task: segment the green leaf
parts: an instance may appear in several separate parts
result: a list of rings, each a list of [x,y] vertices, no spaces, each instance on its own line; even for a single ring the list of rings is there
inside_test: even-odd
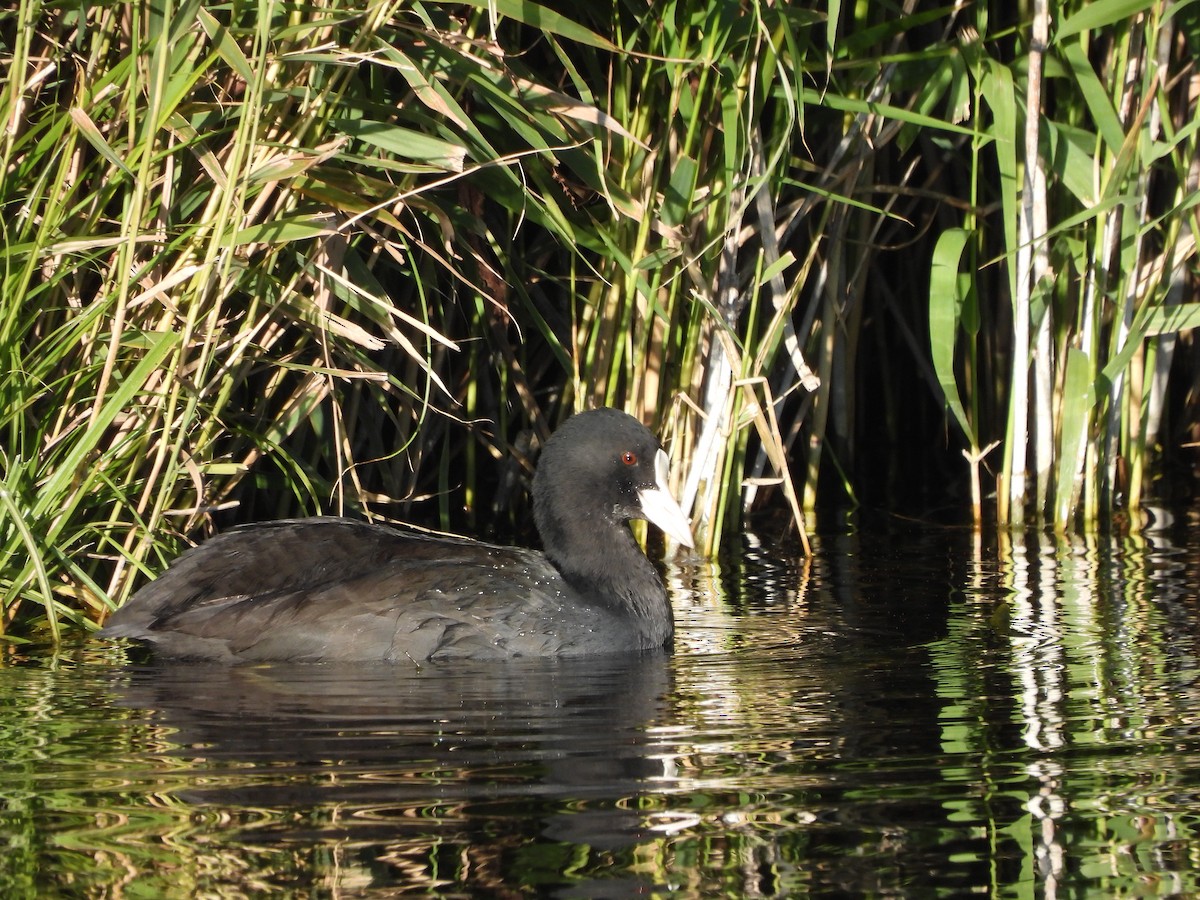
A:
[[[455,7],[470,6],[483,11],[516,20],[544,32],[552,34],[590,46],[609,51],[620,51],[619,47],[577,22],[547,8],[527,0],[457,0],[446,4]]]
[[[224,62],[229,65],[248,85],[254,81],[253,69],[236,41],[225,27],[204,7],[197,9],[197,17],[201,26],[212,42],[217,53]]]
[[[1129,363],[1145,337],[1176,333],[1181,331],[1200,327],[1200,303],[1187,303],[1169,306],[1159,305],[1143,309],[1137,316],[1131,329],[1118,353],[1110,359],[1100,375],[1111,384]]]
[[[1108,92],[1096,74],[1095,68],[1080,43],[1074,42],[1064,48],[1062,54],[1086,104],[1092,120],[1096,123],[1097,129],[1112,153],[1118,153],[1125,140],[1125,132]]]
[[[96,414],[88,420],[82,435],[71,444],[70,451],[56,468],[51,478],[42,487],[32,514],[35,519],[46,515],[49,504],[57,504],[68,492],[71,481],[84,469],[88,456],[98,445],[117,416],[126,410],[137,394],[145,388],[146,382],[182,338],[178,332],[161,332],[155,334],[145,354],[110,397],[104,399]]]
[[[1049,164],[1056,177],[1086,209],[1094,206],[1098,202],[1094,155],[1097,136],[1046,119],[1045,123],[1050,157]]]
[[[331,124],[340,131],[389,152],[407,159],[421,161],[452,172],[462,172],[467,153],[466,148],[414,130],[382,122],[360,119],[339,118],[333,120]]]
[[[662,221],[669,226],[678,226],[688,218],[692,210],[692,197],[698,165],[696,161],[682,154],[676,158],[668,186],[665,192],[660,213]]]
[[[1017,248],[1017,223],[1019,218],[1017,149],[1021,142],[1017,121],[1015,92],[1012,72],[1001,64],[989,59],[980,82],[981,92],[992,114],[993,121],[988,133],[994,138],[999,175],[1006,254],[1016,255]],[[1016,266],[1008,266],[1010,297],[1017,297]]]
[[[1087,354],[1075,347],[1069,347],[1068,352],[1065,378],[1061,396],[1061,434],[1058,458],[1059,468],[1056,481],[1055,521],[1058,526],[1065,526],[1073,514],[1081,493],[1084,458],[1095,396],[1092,361]]]
[[[1129,18],[1150,8],[1155,5],[1156,0],[1092,0],[1076,13],[1065,20],[1057,30],[1052,40],[1052,44],[1061,42],[1066,38],[1083,32],[1096,30]]]
[[[870,113],[884,118],[932,129],[976,137],[981,136],[972,129],[893,105],[868,101],[829,93],[821,95],[820,105],[839,110],[855,113]]]
[[[18,508],[7,488],[0,486],[0,510],[5,513],[19,536],[19,544],[26,552],[26,563],[21,572],[11,582],[16,585],[23,585],[28,579],[28,572],[32,568],[32,574],[42,594],[42,599],[46,614],[46,619],[55,643],[60,639],[56,606],[53,601],[54,593],[50,581],[50,577],[39,549],[39,543],[29,526],[26,511]],[[13,545],[9,543],[10,551]]]
[[[835,54],[837,43],[837,34],[842,5],[841,0],[829,0],[828,5],[826,25],[826,37],[827,57],[832,58]],[[790,5],[784,4],[785,10]]]
[[[791,250],[784,252],[781,256],[764,269],[758,279],[759,284],[766,284],[777,275],[781,273],[788,267],[795,264],[796,260]]]
[[[132,179],[134,175],[107,141],[95,123],[85,111],[78,107],[71,107],[70,112],[70,117],[83,137],[99,152],[101,156],[120,169]]]
[[[378,52],[382,64],[390,66],[402,76],[413,90],[416,97],[429,109],[449,119],[465,131],[471,128],[470,119],[438,79],[429,77],[424,66],[403,52],[400,48],[383,41],[378,41]]]
[[[238,245],[259,243],[264,244],[280,244],[314,238],[319,236],[332,234],[336,231],[335,224],[330,219],[311,216],[305,216],[266,222],[250,226],[241,230],[234,235],[231,243]]]
[[[673,247],[665,247],[654,251],[638,259],[633,268],[640,270],[652,270],[662,268],[681,255],[681,249]]]
[[[940,235],[933,254],[930,277],[929,302],[929,327],[932,362],[947,405],[966,437],[972,449],[979,446],[974,431],[960,400],[954,365],[955,349],[959,328],[959,314],[962,300],[958,289],[958,272],[961,258],[970,235],[967,230],[952,227]]]
[[[1166,334],[1172,334],[1200,327],[1200,303],[1185,303],[1170,306],[1160,305],[1150,308],[1144,317],[1144,335],[1155,336]]]

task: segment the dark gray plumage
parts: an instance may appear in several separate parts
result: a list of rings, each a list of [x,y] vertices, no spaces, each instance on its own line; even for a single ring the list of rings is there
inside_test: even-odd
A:
[[[686,518],[666,489],[666,457],[653,435],[630,415],[604,408],[570,418],[546,444],[533,483],[534,515],[546,553],[459,538],[439,537],[339,518],[288,520],[236,528],[190,550],[112,616],[101,637],[144,640],[162,656],[239,661],[282,660],[392,661],[644,651],[670,643],[674,624],[667,596],[656,570],[636,544],[626,524],[629,518],[648,518],[681,544],[692,545]]]

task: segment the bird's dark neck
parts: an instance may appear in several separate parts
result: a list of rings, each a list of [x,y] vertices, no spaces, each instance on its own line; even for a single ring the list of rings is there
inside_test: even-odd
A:
[[[663,630],[664,639],[671,637],[672,613],[665,589],[657,570],[641,551],[627,526],[567,527],[561,530],[554,541],[546,546],[546,556],[570,585],[590,602],[622,615],[642,620],[653,630]]]

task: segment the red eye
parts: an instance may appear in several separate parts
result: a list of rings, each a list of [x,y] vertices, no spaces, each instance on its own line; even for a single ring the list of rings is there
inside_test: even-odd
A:
[[[621,454],[621,459],[624,464],[628,466],[633,466],[637,464],[638,458],[634,452],[630,451],[626,451]]]

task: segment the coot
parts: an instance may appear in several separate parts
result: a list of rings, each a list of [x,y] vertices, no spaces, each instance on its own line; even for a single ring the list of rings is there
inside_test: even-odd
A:
[[[673,618],[665,589],[653,565],[639,549],[626,523],[632,518],[646,518],[685,547],[693,545],[687,518],[667,489],[667,456],[652,433],[631,416],[613,409],[597,409],[570,417],[544,446],[532,486],[534,517],[545,553],[451,537],[438,537],[340,518],[286,520],[234,528],[181,555],[162,576],[135,594],[111,619],[99,635],[147,642],[162,656],[228,661],[384,661],[594,654],[646,650],[665,646],[673,637]]]

